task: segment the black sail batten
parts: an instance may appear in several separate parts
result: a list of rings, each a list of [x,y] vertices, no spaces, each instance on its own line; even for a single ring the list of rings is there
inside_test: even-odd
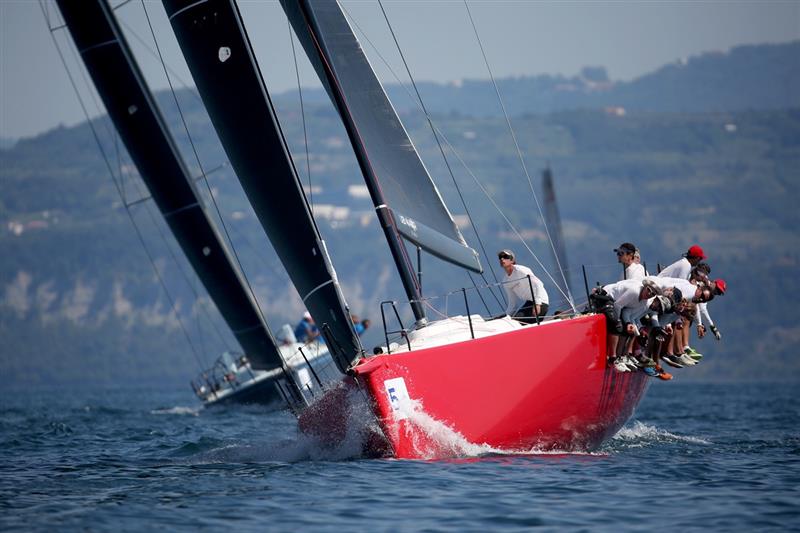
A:
[[[263,321],[239,271],[203,205],[184,162],[133,56],[110,8],[104,0],[57,0],[61,13],[106,109],[151,195],[184,253],[255,369],[270,370],[282,367],[282,360],[274,339]]]
[[[434,232],[439,234],[439,238],[421,238],[402,225],[397,225],[397,231],[417,245],[439,257],[479,273],[482,271],[477,253],[467,245],[427,171],[336,0],[280,0],[288,17],[305,50],[343,119],[376,207],[386,205],[398,215],[429,230],[424,235],[431,237]]]
[[[163,0],[166,11],[199,92],[230,161],[259,220],[306,306],[323,333],[339,369],[345,372],[361,354],[362,350],[326,249],[315,224],[238,10],[232,0]]]

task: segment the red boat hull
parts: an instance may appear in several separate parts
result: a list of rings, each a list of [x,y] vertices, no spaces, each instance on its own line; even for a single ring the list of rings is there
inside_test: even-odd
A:
[[[606,330],[603,316],[591,315],[441,346],[369,358],[354,368],[357,379],[373,398],[373,409],[397,458],[434,458],[448,455],[436,437],[398,409],[398,381],[416,408],[473,444],[487,445],[496,450],[525,452],[551,450],[592,450],[617,431],[630,417],[646,389],[647,377],[642,373],[620,373],[605,365]]]

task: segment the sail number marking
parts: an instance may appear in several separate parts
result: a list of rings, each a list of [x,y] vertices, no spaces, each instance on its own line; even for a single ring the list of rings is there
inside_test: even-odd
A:
[[[389,379],[384,381],[385,390],[392,409],[395,420],[403,420],[409,417],[412,407],[411,402],[404,379],[401,376],[397,378]]]

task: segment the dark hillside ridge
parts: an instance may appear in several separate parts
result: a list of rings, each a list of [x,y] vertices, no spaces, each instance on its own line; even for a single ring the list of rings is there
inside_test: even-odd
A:
[[[616,107],[631,111],[674,112],[720,112],[779,109],[800,107],[800,40],[788,43],[739,46],[725,52],[709,52],[666,65],[653,72],[628,82],[610,80],[604,67],[586,67],[575,77],[544,75],[497,79],[498,86],[508,111],[513,115],[528,113],[545,113],[573,109],[600,109]],[[476,116],[500,115],[500,111],[491,82],[487,80],[464,80],[457,83],[442,84],[418,81],[418,87],[429,110],[436,113],[457,113]],[[418,106],[402,86],[385,79],[388,93],[399,111],[417,110]],[[322,89],[305,91],[303,96],[310,101],[323,102],[326,97]],[[281,94],[279,98],[296,100],[297,90]]]
[[[622,241],[637,242],[649,267],[672,262],[690,244],[699,242],[710,256],[713,274],[728,280],[729,294],[711,305],[711,313],[723,333],[723,342],[706,339],[696,346],[708,356],[700,366],[679,374],[677,379],[756,380],[800,380],[800,332],[793,303],[799,296],[800,226],[800,91],[770,100],[778,109],[757,109],[766,99],[724,88],[708,79],[738,78],[736,68],[763,69],[763,90],[796,85],[798,44],[740,47],[725,55],[704,55],[681,66],[669,66],[629,84],[609,84],[602,69],[585,69],[581,76],[597,87],[568,93],[586,100],[641,83],[641,99],[667,106],[667,94],[703,87],[719,91],[705,100],[707,106],[742,105],[745,110],[699,112],[676,107],[667,113],[602,105],[589,109],[515,115],[515,131],[537,188],[540,171],[548,162],[553,170],[575,286],[582,287],[580,263],[591,264],[589,283],[613,281],[620,273],[611,250]],[[175,243],[163,242],[144,201],[134,210],[150,249],[200,355],[194,355],[123,210],[87,123],[22,140],[0,153],[0,373],[11,383],[55,383],[80,380],[103,383],[168,381],[183,386],[198,368],[197,358],[209,362],[231,343],[214,335],[214,310],[198,304],[189,286],[182,286],[183,263],[174,266]],[[303,125],[296,100],[286,95],[276,102],[281,123],[304,183],[314,185],[312,204],[352,310],[375,324],[364,340],[369,348],[381,341],[379,300],[404,298],[369,199],[357,192],[364,184],[342,125],[326,98],[306,106],[310,160],[306,166]],[[504,120],[496,113],[476,113],[493,103],[493,90],[487,82],[466,82],[461,88],[438,86],[454,103],[480,85],[487,94],[467,113],[433,112],[434,120],[541,257],[546,258],[548,247]],[[208,176],[231,235],[273,329],[298,318],[303,308],[248,206],[228,165]],[[490,256],[499,248],[522,248],[459,165],[453,165]],[[455,216],[465,213],[423,116],[419,112],[403,114],[403,121]],[[178,94],[203,166],[208,172],[227,162],[200,101],[186,90]],[[465,274],[427,256],[423,262],[426,296],[440,295],[470,283]],[[162,92],[158,101],[194,176],[201,175],[170,94]],[[550,81],[538,78],[502,81],[519,89],[521,103],[535,101],[523,96],[532,81],[545,88]],[[137,198],[136,178],[130,172],[124,185],[130,200]],[[106,152],[114,154],[114,138],[103,136]],[[675,81],[672,91],[658,85],[658,79]],[[477,240],[465,225],[465,238],[473,245]],[[554,307],[558,298],[554,287],[548,285]],[[125,155],[111,167],[128,166]],[[487,313],[476,300],[471,311]],[[527,255],[522,262],[540,270]],[[107,118],[95,122],[105,132]],[[205,184],[197,182],[208,202]]]

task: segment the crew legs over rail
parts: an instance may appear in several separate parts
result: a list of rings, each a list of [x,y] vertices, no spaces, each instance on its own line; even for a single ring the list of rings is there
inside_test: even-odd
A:
[[[633,243],[625,242],[614,250],[622,267],[621,280],[593,289],[589,297],[589,310],[605,315],[608,335],[606,348],[607,364],[620,372],[640,371],[662,380],[670,380],[674,377],[663,369],[662,362],[677,369],[698,365],[704,356],[688,344],[693,322],[697,321],[697,333],[699,340],[706,336],[706,323],[716,339],[721,341],[721,332],[708,313],[708,304],[716,297],[726,294],[728,284],[722,279],[710,277],[711,269],[704,251],[699,245],[693,245],[678,260],[664,268],[656,275],[650,275],[642,263],[640,251]]]

